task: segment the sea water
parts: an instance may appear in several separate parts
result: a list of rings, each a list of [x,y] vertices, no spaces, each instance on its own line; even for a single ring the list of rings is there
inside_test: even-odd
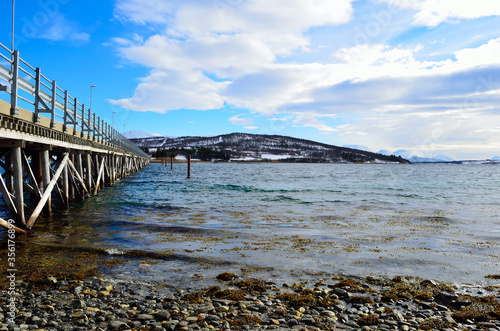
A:
[[[258,276],[285,282],[320,274],[374,276],[411,275],[451,282],[484,283],[486,274],[500,274],[500,166],[491,165],[419,164],[410,165],[379,164],[194,163],[188,180],[185,164],[174,164],[174,170],[161,164],[152,164],[80,203],[73,204],[69,210],[56,213],[52,219],[36,221],[34,236],[22,240],[35,245],[81,248],[101,251],[104,257],[122,257],[126,262],[108,270],[113,277],[164,281],[181,285],[199,277],[211,278],[223,271],[254,273]]]

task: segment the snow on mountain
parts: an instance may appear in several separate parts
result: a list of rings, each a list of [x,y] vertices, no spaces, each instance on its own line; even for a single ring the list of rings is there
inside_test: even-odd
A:
[[[393,156],[387,156],[357,149],[340,147],[307,140],[284,136],[274,135],[266,135],[239,133],[234,133],[212,137],[179,137],[175,138],[163,137],[153,137],[130,139],[141,148],[147,148],[150,153],[162,149],[195,149],[202,146],[229,154],[232,160],[279,160],[291,162],[346,162],[399,163],[407,161]]]
[[[353,149],[361,150],[369,152],[372,152],[372,150],[365,146],[361,145],[343,145],[342,147]]]
[[[124,137],[128,139],[139,138],[145,138],[161,136],[160,134],[154,133],[150,133],[145,131],[137,130],[131,130],[124,133],[123,134]]]
[[[440,155],[432,156],[427,155],[422,152],[410,151],[402,149],[401,149],[391,153],[391,154],[402,157],[409,160],[413,163],[425,163],[448,162],[453,162],[454,160],[444,155]]]
[[[387,150],[383,149],[379,151],[376,153],[388,156],[392,154],[392,153]]]
[[[402,149],[399,150],[393,152],[392,154],[396,156],[400,156],[406,159],[410,159],[412,157],[423,157],[425,156],[421,153],[417,153],[415,152]]]
[[[432,158],[434,159],[447,162],[451,162],[455,161],[453,159],[448,157],[444,155],[437,155]]]

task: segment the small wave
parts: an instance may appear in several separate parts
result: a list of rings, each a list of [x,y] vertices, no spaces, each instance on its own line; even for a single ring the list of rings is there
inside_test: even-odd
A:
[[[283,188],[269,189],[259,188],[254,186],[250,186],[230,184],[223,185],[217,184],[213,186],[216,190],[220,190],[237,191],[248,193],[252,192],[255,193],[288,193],[309,192],[313,192],[316,190],[308,189],[281,189]]]
[[[287,196],[281,195],[277,195],[279,196],[265,198],[261,199],[261,201],[272,202],[295,202],[299,204],[313,204],[313,202],[305,201]]]
[[[103,250],[110,255],[124,255],[125,253],[125,251],[114,248],[111,248]]]

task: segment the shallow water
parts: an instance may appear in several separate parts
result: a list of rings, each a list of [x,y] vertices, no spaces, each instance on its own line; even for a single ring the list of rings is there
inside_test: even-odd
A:
[[[26,245],[69,247],[95,250],[110,258],[120,257],[128,262],[109,271],[113,277],[132,279],[160,280],[179,285],[191,283],[201,275],[210,278],[222,271],[251,272],[258,276],[285,282],[323,273],[368,276],[412,275],[452,282],[485,283],[487,274],[497,274],[500,269],[500,167],[489,165],[359,165],[337,164],[276,164],[194,163],[191,178],[186,180],[185,164],[175,164],[173,170],[160,164],[151,164],[140,172],[122,179],[113,187],[102,190],[99,194],[56,214],[52,220],[38,220],[34,237],[17,239]]]

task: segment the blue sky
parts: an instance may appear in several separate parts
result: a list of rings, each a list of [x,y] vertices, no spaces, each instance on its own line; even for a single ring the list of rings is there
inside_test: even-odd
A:
[[[373,151],[407,149],[421,156],[445,155],[457,159],[481,159],[500,155],[500,2],[483,0],[470,1],[460,0],[197,0],[132,0],[100,1],[53,0],[27,1],[17,0],[16,4],[15,41],[21,57],[87,105],[90,98],[90,85],[94,85],[92,109],[111,124],[113,116],[118,131],[140,130],[167,136],[210,135],[239,132],[288,135],[338,145],[365,145]],[[0,42],[10,47],[11,1],[3,0],[0,9]]]

